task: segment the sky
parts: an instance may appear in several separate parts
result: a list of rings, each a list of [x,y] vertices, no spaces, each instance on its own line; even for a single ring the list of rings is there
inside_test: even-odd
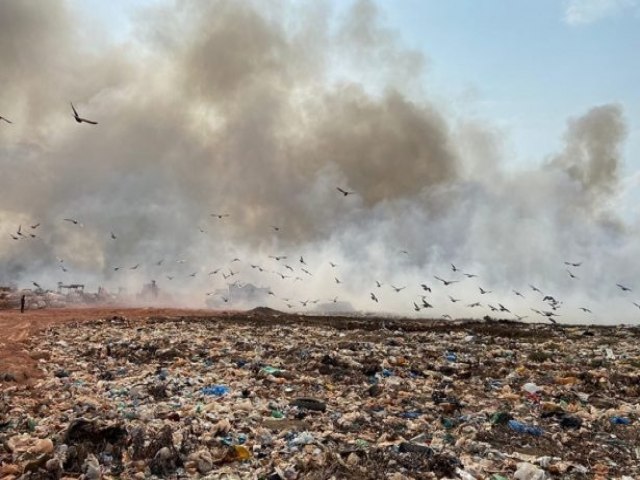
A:
[[[278,298],[341,298],[358,308],[408,314],[421,302],[421,283],[440,284],[434,276],[461,280],[450,288],[433,288],[437,314],[479,315],[463,306],[477,300],[479,285],[494,292],[492,301],[533,318],[531,308],[549,309],[540,298],[515,299],[513,290],[531,292],[532,282],[567,304],[566,321],[636,321],[640,297],[622,293],[616,283],[634,285],[640,270],[630,259],[640,255],[640,98],[639,91],[640,3],[634,0],[499,1],[386,1],[264,2],[136,0],[54,0],[45,6],[30,0],[0,4],[0,59],[3,65],[0,112],[15,122],[0,129],[0,186],[6,195],[0,206],[0,282],[55,284],[60,278],[133,290],[152,277],[162,278],[160,286],[189,295],[188,303],[200,307],[207,292],[224,284],[196,282],[237,256],[243,259],[242,281],[275,288]],[[246,266],[252,262],[270,270],[278,267],[267,256],[288,253],[304,281],[276,284]],[[69,99],[99,126],[77,125],[67,112]],[[40,224],[37,241],[13,240],[18,226]],[[455,264],[479,277],[464,278],[450,266]],[[230,212],[230,218],[217,222],[210,212]],[[585,305],[597,312],[591,318],[576,309]],[[313,275],[300,272],[304,256]],[[79,229],[61,219],[80,218]],[[408,287],[396,295],[389,285]],[[377,305],[370,299],[375,290],[382,301]],[[387,290],[376,290],[375,279],[385,284]],[[153,265],[166,258],[162,273]],[[343,197],[337,186],[354,193]]]

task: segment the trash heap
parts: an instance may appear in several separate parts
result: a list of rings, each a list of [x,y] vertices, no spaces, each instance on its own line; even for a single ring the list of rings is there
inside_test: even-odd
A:
[[[305,317],[252,312],[222,317],[149,318],[134,321],[119,317],[53,328],[30,340],[27,347],[38,360],[44,376],[30,384],[0,383],[0,479],[108,478],[353,479],[625,479],[640,478],[640,357],[638,328],[557,327],[499,322],[464,322],[448,323]]]

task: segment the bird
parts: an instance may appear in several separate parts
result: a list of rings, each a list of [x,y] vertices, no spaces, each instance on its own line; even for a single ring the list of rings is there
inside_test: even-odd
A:
[[[242,261],[238,258],[237,257],[233,258],[230,262],[231,263],[238,262]]]
[[[414,310],[418,312],[419,312],[421,308],[414,302],[413,301]]]
[[[19,227],[16,233],[19,236],[24,236],[21,231],[21,225],[19,225]]]
[[[273,226],[271,226],[273,230],[277,232],[280,231],[281,227],[272,225]]]
[[[475,302],[466,306],[472,308],[476,307],[480,307],[481,305],[481,303],[479,302]]]
[[[210,216],[215,217],[219,218],[217,219],[221,219],[225,218],[230,217],[230,214],[226,213],[211,213]]]
[[[115,240],[116,239],[117,239],[116,235],[112,232],[110,232],[111,239]]]
[[[71,223],[75,225],[82,226],[82,225],[78,220],[70,218],[64,218],[63,220]]]
[[[117,267],[113,267],[114,272],[115,271],[118,271],[122,268],[119,266],[115,266]]]
[[[496,307],[490,304],[488,304],[488,308],[489,307],[491,311],[495,312],[500,311]]]
[[[165,259],[162,259],[157,262],[156,263],[157,266],[161,266],[164,260]]]
[[[198,272],[193,272],[195,273],[192,273],[188,276],[193,278],[196,277],[197,273]]]
[[[355,193],[356,192],[347,191],[339,187],[336,187],[339,192],[343,194],[343,196],[347,197],[347,196]]]
[[[337,303],[338,299],[338,297],[334,297],[332,300],[333,303]]]
[[[37,282],[33,281],[32,280],[32,284],[37,288],[41,288],[41,287]]]
[[[517,314],[515,315],[517,320],[520,321],[526,318],[528,318],[528,316],[524,315],[525,316],[517,315]]]
[[[300,261],[301,264],[306,265],[308,264],[304,261],[304,260],[302,256],[301,256],[299,261]]]
[[[329,263],[332,268],[334,268],[338,266],[338,264],[336,264],[330,261]]]
[[[525,298],[523,294],[518,291],[514,290],[513,291],[514,294],[523,298]]]
[[[374,293],[370,293],[370,296],[371,300],[375,301],[377,303],[379,302],[378,299]]]
[[[501,312],[504,312],[511,313],[510,310],[503,306],[502,304],[498,303],[498,307],[499,306]]]
[[[35,229],[39,227],[40,225],[40,223],[36,223],[38,224],[32,225],[30,227],[31,229]]]
[[[136,266],[130,267],[130,270],[136,270],[139,266],[139,264],[134,265]]]
[[[207,232],[203,229],[203,228],[199,226],[198,229],[200,232],[200,233],[204,233],[203,234]]]
[[[450,285],[454,283],[458,283],[459,282],[458,280],[448,281],[436,276],[434,276],[435,279],[440,281],[443,282],[444,286],[446,286]]]
[[[452,320],[452,317],[451,316],[447,314],[444,314],[443,313],[442,318]]]
[[[336,284],[341,284],[342,282],[336,277],[334,277]]]
[[[423,308],[433,308],[433,305],[432,305],[426,301],[426,297],[422,296],[422,302]]]
[[[222,296],[221,299],[222,299],[224,303],[228,303],[229,299],[226,297]]]
[[[488,294],[493,292],[485,290],[481,287],[479,287],[480,293],[483,294]]]
[[[284,260],[282,259],[287,259],[287,257],[285,256],[271,256],[270,254],[269,258],[275,259],[277,261]]]
[[[640,309],[640,304],[635,302],[632,302],[634,306],[635,306]]]
[[[221,268],[222,267],[218,268],[214,270],[213,270],[208,274],[209,276],[217,274],[221,269]]]
[[[455,303],[461,301],[460,299],[457,299],[451,296],[449,296],[450,301],[453,303]]]
[[[63,267],[65,266],[63,265],[58,266],[60,267],[62,271],[66,273],[68,271],[67,268]]]
[[[452,271],[455,272],[459,271],[459,269],[453,264],[451,264]]]
[[[391,284],[392,289],[394,289],[396,293],[398,293],[404,289],[406,288],[406,286],[402,287],[396,287],[392,285]]]
[[[568,266],[577,267],[581,266],[582,262],[574,263],[565,261],[564,264]]]
[[[10,235],[13,240],[19,240],[19,237],[14,235],[10,233],[9,235]]]
[[[593,312],[589,309],[584,307],[579,307],[579,309],[586,313],[591,313]]]
[[[6,122],[7,123],[12,124],[13,122],[2,116],[0,116],[0,120],[2,120]]]
[[[406,250],[400,250],[399,254],[400,253],[405,255],[409,255],[409,252]]]
[[[312,276],[312,274],[307,270],[303,268],[300,270],[302,271],[306,274],[310,276]]]
[[[376,280],[375,282],[377,287],[380,288],[384,285],[384,284]]]
[[[468,278],[476,278],[479,276],[475,274],[463,273],[463,275],[464,275]]]
[[[173,280],[174,277],[172,276],[166,276],[166,277],[169,281]]]
[[[569,276],[573,279],[577,279],[579,278],[572,273],[572,272],[567,269],[568,270],[566,270]]]
[[[305,300],[307,301],[300,301],[301,305],[304,307],[306,307],[309,302],[309,300]]]
[[[93,121],[80,117],[77,112],[73,104],[70,102],[73,111],[74,117],[77,123],[86,123],[94,125],[98,125],[98,122]]]
[[[628,287],[625,286],[621,284],[615,284],[624,292],[631,292],[632,290]]]
[[[531,285],[529,285],[532,290],[541,294],[543,294],[538,288],[530,284]]]
[[[421,284],[422,289],[425,291],[432,292],[431,288],[427,285],[423,283],[424,284]]]
[[[283,273],[276,272],[281,278],[281,279],[285,280],[283,279],[291,278],[290,276],[282,274]]]

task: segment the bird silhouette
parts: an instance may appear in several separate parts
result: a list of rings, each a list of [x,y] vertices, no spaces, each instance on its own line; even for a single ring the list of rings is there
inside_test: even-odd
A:
[[[593,312],[589,309],[584,307],[579,307],[579,309],[586,313],[591,313]]]
[[[433,305],[432,305],[426,301],[426,297],[422,296],[422,304],[423,308],[434,308]]]
[[[370,296],[371,300],[375,301],[377,303],[379,302],[378,299],[374,293],[370,293]]]
[[[631,292],[632,290],[628,287],[625,286],[621,284],[615,284],[624,292]]]
[[[452,317],[451,316],[447,314],[443,314],[442,317],[442,318],[450,320],[452,320]]]
[[[577,267],[581,266],[582,262],[574,263],[565,261],[564,264],[568,266]]]
[[[332,268],[334,268],[338,266],[338,264],[336,264],[330,261],[329,263]]]
[[[303,268],[301,268],[301,272],[302,271],[306,274],[310,276],[312,276],[312,274],[307,270]]]
[[[301,264],[306,265],[308,264],[304,261],[304,260],[302,256],[301,256],[299,260]]]
[[[525,298],[523,294],[518,291],[514,290],[513,291],[514,294],[523,298]]]
[[[449,296],[450,301],[453,303],[455,303],[461,301],[460,299],[457,299],[451,296]]]
[[[189,273],[189,277],[193,277],[192,278],[196,277],[197,273],[198,272],[194,272],[190,274]]]
[[[479,302],[476,302],[472,303],[466,306],[472,308],[476,307],[480,307],[481,305],[481,303]]]
[[[424,284],[421,284],[422,289],[425,291],[432,292],[431,288],[427,285],[423,283]]]
[[[5,121],[7,123],[11,124],[14,123],[6,118],[7,117],[0,116],[0,120]]]
[[[634,306],[635,306],[640,309],[640,304],[635,302],[632,302]]]
[[[475,274],[464,273],[462,274],[468,278],[476,278],[479,276]]]
[[[339,187],[336,187],[339,192],[343,194],[343,196],[347,197],[347,196],[355,193],[356,192],[347,191]]]
[[[217,219],[221,219],[225,218],[230,217],[230,214],[226,213],[211,213],[210,216],[215,217],[219,218]]]
[[[488,294],[493,292],[485,290],[481,287],[479,287],[480,293],[484,295],[484,294]]]
[[[375,282],[377,287],[377,288],[381,288],[383,285],[384,284],[376,280]]]
[[[567,269],[568,270],[566,270],[568,274],[570,277],[570,278],[574,279],[578,279],[579,278],[572,273],[572,272]]]
[[[275,259],[277,261],[284,260],[282,259],[287,259],[287,257],[285,256],[269,256],[269,258]]]
[[[82,225],[78,220],[70,218],[64,218],[63,220],[71,223],[75,225],[82,226]]]
[[[14,235],[10,233],[9,232],[9,236],[14,240],[17,240],[21,239],[19,237]]]
[[[504,312],[511,313],[509,309],[508,309],[504,306],[502,304],[498,303],[499,308],[501,312]]]
[[[74,117],[77,123],[85,123],[95,125],[99,124],[97,122],[93,121],[80,117],[73,104],[70,102],[73,111]]]
[[[459,271],[459,269],[453,264],[451,264],[452,271],[455,272]]]
[[[396,287],[392,285],[391,286],[393,290],[395,290],[396,293],[398,293],[406,288],[406,286],[402,287]]]
[[[414,310],[418,312],[419,312],[421,308],[414,302],[413,301]]]
[[[293,267],[292,267],[289,265],[284,265],[285,268],[293,272],[294,271]]]
[[[134,265],[136,266],[130,267],[130,270],[134,270],[138,269],[140,265],[138,264]]]
[[[532,290],[541,294],[543,294],[541,290],[534,286],[530,284],[531,285],[529,285]]]
[[[460,281],[456,280],[451,281],[445,280],[437,276],[434,276],[435,279],[440,281],[445,285],[443,286],[448,286],[455,283],[460,283],[458,282]]]
[[[111,239],[115,240],[116,239],[117,239],[116,235],[112,232],[110,232]]]
[[[272,225],[271,228],[276,232],[280,231],[281,227]]]
[[[32,225],[29,227],[32,229],[37,229],[40,225],[40,223],[36,223],[38,224]]]
[[[164,259],[162,259],[157,262],[156,263],[157,266],[161,266],[164,261]]]
[[[332,300],[333,303],[337,303],[338,299],[338,297],[334,297]]]
[[[342,282],[336,277],[334,277],[336,284],[341,284]]]

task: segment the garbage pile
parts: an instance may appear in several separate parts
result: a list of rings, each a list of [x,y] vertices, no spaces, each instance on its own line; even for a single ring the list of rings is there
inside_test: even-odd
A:
[[[39,361],[45,377],[30,385],[2,382],[0,406],[0,478],[99,478],[350,479],[595,479],[640,479],[640,352],[637,348],[640,332],[633,328],[558,327],[500,322],[433,323],[309,317],[256,312],[218,317],[149,318],[133,321],[122,316],[54,328],[29,341],[30,354]]]
[[[20,308],[22,295],[25,297],[25,309],[32,310],[50,308],[65,308],[80,305],[108,305],[115,304],[122,299],[120,295],[107,292],[105,289],[101,288],[96,292],[86,292],[83,284],[63,284],[59,282],[57,290],[45,289],[40,287],[25,289],[20,289],[10,286],[0,286],[0,310],[5,309],[15,309]]]

